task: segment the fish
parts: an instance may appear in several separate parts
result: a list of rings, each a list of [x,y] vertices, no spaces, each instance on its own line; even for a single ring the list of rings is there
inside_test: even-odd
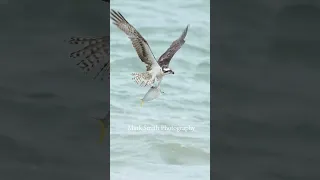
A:
[[[150,87],[150,89],[148,91],[141,100],[141,107],[143,106],[144,102],[152,101],[153,100],[159,97],[161,93],[163,94],[165,93],[161,91],[160,86],[159,84],[158,86],[154,86]]]

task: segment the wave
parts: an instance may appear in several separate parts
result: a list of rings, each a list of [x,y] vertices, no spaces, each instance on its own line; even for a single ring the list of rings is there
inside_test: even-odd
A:
[[[208,165],[210,162],[210,152],[207,151],[203,149],[190,146],[186,146],[179,143],[167,143],[155,144],[156,143],[152,144],[151,150],[159,153],[159,155],[164,162],[168,164],[175,165]]]

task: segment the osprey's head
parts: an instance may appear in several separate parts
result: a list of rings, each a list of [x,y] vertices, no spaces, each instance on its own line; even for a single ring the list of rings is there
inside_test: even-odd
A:
[[[172,74],[174,74],[174,71],[168,67],[162,67],[162,70],[165,75]]]

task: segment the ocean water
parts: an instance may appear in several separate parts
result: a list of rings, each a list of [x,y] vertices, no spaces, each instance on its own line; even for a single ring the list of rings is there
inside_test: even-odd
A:
[[[160,57],[171,44],[175,40],[179,37],[186,26],[190,24],[185,43],[172,59],[170,65],[176,74],[166,76],[162,82],[162,90],[166,94],[161,94],[158,98],[150,102],[146,102],[143,107],[140,107],[140,100],[148,90],[148,87],[139,87],[132,79],[131,72],[145,72],[145,66],[140,60],[126,35],[114,25],[110,24],[110,58],[111,62],[110,87],[110,108],[111,112],[110,133],[110,171],[112,180],[131,179],[196,179],[209,179],[210,160],[210,15],[209,0],[187,1],[171,1],[170,3],[160,0],[147,1],[149,0],[133,1],[113,0],[110,7],[119,12],[137,29],[148,42],[156,58]]]

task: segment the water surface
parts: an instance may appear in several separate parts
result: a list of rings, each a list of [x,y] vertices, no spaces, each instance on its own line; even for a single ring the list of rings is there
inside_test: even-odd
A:
[[[111,8],[120,12],[142,35],[148,42],[155,56],[160,57],[175,39],[179,37],[186,26],[190,24],[185,44],[175,55],[170,64],[176,74],[166,76],[162,82],[162,91],[166,92],[152,102],[146,102],[141,109],[140,100],[148,90],[148,88],[142,88],[135,84],[130,73],[145,71],[145,66],[140,60],[126,35],[115,26],[110,24],[111,46],[111,87],[110,91],[111,117],[111,179],[115,180],[126,179],[185,179],[190,180],[209,179],[210,137],[210,66],[210,15],[209,0],[187,2],[183,1],[173,1],[169,3],[161,0],[147,1],[127,1],[113,0],[111,4]],[[134,130],[127,128],[133,126],[142,128]],[[181,131],[173,128],[186,128]]]

